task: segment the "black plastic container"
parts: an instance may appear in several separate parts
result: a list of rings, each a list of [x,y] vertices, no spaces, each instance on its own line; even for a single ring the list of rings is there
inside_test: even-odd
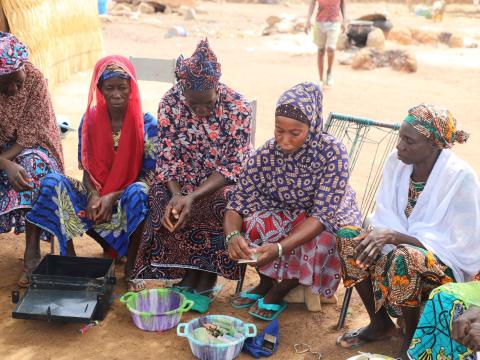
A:
[[[18,302],[12,313],[13,318],[46,320],[51,321],[88,323],[94,320],[103,320],[113,300],[113,291],[116,280],[115,275],[114,260],[108,259],[46,255],[30,276],[30,284],[24,295]],[[12,299],[18,298],[17,294],[12,294]]]

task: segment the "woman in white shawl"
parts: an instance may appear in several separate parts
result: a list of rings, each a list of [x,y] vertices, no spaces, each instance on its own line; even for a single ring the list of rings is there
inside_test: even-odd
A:
[[[370,324],[358,330],[345,333],[338,340],[339,345],[347,348],[392,336],[395,331],[395,326],[389,316],[403,317],[406,333],[400,356],[404,358],[419,319],[420,303],[432,289],[449,282],[462,282],[471,280],[480,270],[480,187],[476,174],[465,162],[448,150],[455,142],[463,143],[469,137],[466,133],[456,130],[456,121],[448,110],[431,105],[421,104],[411,109],[400,129],[400,138],[395,152],[391,154],[386,163],[370,230],[363,231],[358,228],[344,228],[338,232],[338,249],[342,264],[344,285],[348,287],[355,286],[370,316]]]

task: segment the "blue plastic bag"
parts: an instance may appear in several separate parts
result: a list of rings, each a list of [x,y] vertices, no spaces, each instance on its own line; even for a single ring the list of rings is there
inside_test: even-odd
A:
[[[244,343],[242,351],[252,356],[257,359],[261,357],[266,357],[270,356],[277,350],[279,343],[279,323],[277,319],[271,321],[267,327],[259,334],[255,337],[251,338],[247,338]],[[268,351],[262,348],[262,345],[264,340],[265,334],[273,335],[276,339],[276,342],[273,351]]]

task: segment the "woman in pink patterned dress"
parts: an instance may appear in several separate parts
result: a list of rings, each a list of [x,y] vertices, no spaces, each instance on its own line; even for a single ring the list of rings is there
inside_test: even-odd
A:
[[[59,132],[45,78],[35,66],[28,61],[28,49],[12,34],[0,32],[0,234],[9,232],[13,229],[16,234],[26,232],[26,242],[34,244],[40,235],[43,239],[51,239],[50,235],[33,228],[30,223],[25,221],[25,214],[31,209],[39,191],[40,182],[47,174],[63,172],[63,158]],[[24,258],[24,274],[19,282],[20,286],[27,281],[25,272],[36,266],[40,258],[40,248],[38,244],[34,246],[26,246]]]

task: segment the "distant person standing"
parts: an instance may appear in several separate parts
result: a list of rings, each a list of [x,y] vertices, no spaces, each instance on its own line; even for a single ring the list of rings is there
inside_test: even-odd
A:
[[[318,48],[318,54],[317,59],[320,82],[323,86],[324,70],[324,64],[325,50],[327,53],[327,59],[326,86],[331,87],[334,82],[332,72],[337,41],[340,34],[344,29],[344,22],[346,18],[345,5],[345,0],[311,0],[309,7],[305,32],[308,33],[312,26],[311,18],[314,12],[317,2],[318,4],[318,9],[313,30],[314,41]]]

